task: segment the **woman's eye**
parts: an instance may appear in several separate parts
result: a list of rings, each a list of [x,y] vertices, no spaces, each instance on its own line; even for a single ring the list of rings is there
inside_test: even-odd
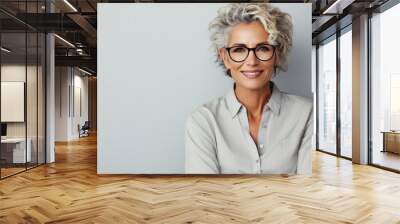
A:
[[[242,53],[246,51],[246,49],[242,47],[236,47],[238,48],[234,48],[231,50],[235,53]]]
[[[258,51],[267,52],[272,50],[268,47],[266,46],[260,46],[258,49]]]

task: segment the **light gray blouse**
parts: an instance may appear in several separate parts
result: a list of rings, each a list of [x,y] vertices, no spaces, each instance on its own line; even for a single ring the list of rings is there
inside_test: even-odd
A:
[[[269,101],[264,107],[258,135],[259,145],[255,144],[250,134],[246,108],[238,101],[234,92],[234,87],[224,96],[204,104],[192,112],[186,121],[185,134],[185,172],[189,174],[238,174],[242,173],[251,174],[311,174],[312,168],[312,148],[311,144],[313,132],[313,107],[310,99],[282,92],[272,82],[272,94]]]

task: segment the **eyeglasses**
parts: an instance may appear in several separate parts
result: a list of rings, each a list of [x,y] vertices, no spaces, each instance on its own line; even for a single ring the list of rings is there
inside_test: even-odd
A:
[[[243,46],[225,47],[231,59],[236,62],[241,62],[245,61],[248,56],[250,51],[253,51],[257,59],[261,61],[266,61],[270,60],[273,56],[275,52],[275,45],[263,44],[253,48],[249,48],[245,46]]]

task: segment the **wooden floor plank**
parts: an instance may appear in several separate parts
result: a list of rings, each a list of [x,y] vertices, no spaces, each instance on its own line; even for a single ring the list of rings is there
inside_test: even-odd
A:
[[[0,181],[0,223],[181,223],[375,223],[400,223],[400,175],[373,167],[353,164],[347,160],[341,159],[319,152],[315,152],[313,162],[313,175],[309,177],[269,175],[224,175],[220,176],[186,175],[96,175],[96,136],[91,136],[77,141],[56,144],[56,163],[42,166]]]

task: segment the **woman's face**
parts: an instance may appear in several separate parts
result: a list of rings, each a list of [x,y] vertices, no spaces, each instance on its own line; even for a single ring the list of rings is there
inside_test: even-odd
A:
[[[232,78],[233,78],[237,86],[251,90],[258,90],[264,88],[268,84],[272,77],[274,70],[274,66],[276,63],[276,52],[269,61],[261,61],[255,56],[254,51],[250,51],[246,59],[242,62],[236,62],[231,59],[225,49],[220,48],[219,53],[223,60],[226,68],[230,69]],[[240,45],[244,45],[249,48],[254,48],[262,44],[268,44],[269,35],[265,30],[263,26],[259,21],[248,23],[241,23],[234,26],[231,29],[230,35],[228,39],[228,47],[231,47]]]

